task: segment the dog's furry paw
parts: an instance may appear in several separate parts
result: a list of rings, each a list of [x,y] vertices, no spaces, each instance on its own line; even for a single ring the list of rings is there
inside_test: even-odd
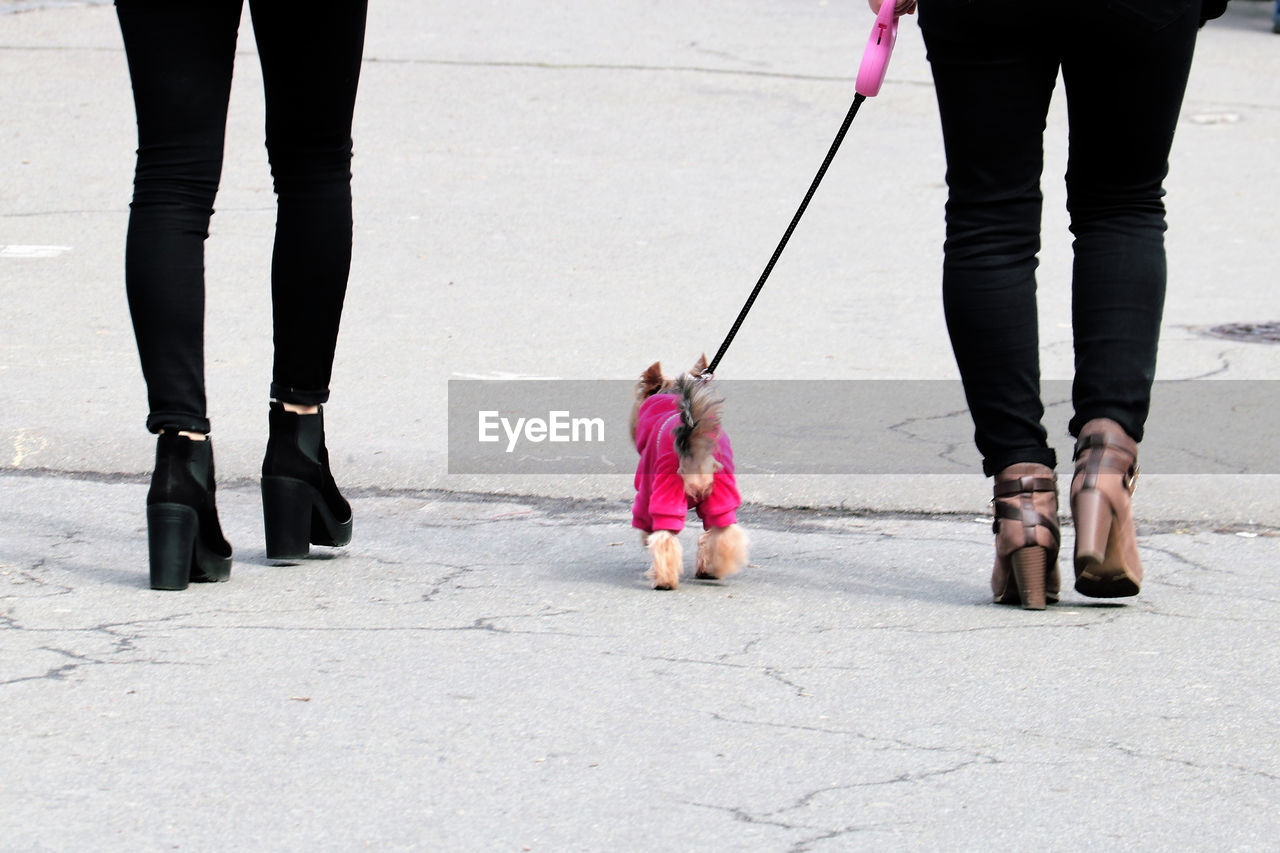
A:
[[[673,590],[678,588],[682,567],[682,551],[678,538],[671,531],[656,531],[646,536],[646,545],[652,555],[652,562],[646,576],[652,583],[654,589]]]
[[[700,579],[721,579],[736,573],[748,563],[748,540],[745,532],[739,525],[734,524],[723,528],[714,528],[701,534],[699,538],[696,566],[696,577]]]

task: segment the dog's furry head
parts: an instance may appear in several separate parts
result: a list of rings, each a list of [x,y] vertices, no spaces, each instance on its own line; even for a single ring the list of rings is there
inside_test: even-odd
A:
[[[710,382],[701,379],[708,364],[704,353],[690,371],[673,378],[664,376],[659,362],[655,362],[644,371],[635,388],[635,399],[630,422],[631,438],[635,440],[639,410],[644,401],[657,394],[673,394],[679,397],[680,424],[674,432],[674,443],[679,462],[679,471],[684,477],[687,493],[696,499],[709,493],[718,464],[714,456],[720,433],[723,401],[713,391]]]

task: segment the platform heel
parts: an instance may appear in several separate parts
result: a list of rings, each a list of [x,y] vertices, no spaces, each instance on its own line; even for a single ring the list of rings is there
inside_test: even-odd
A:
[[[175,433],[165,433],[158,436],[156,464],[147,501],[148,545],[151,589],[160,590],[184,590],[192,582],[219,582],[229,580],[232,561],[232,550],[222,533],[217,515],[212,447],[209,441],[195,441]]]
[[[272,559],[301,559],[309,554],[312,523],[312,497],[314,490],[302,481],[284,477],[263,477],[261,483],[267,556]]]
[[[297,560],[308,556],[311,545],[338,547],[348,544],[352,538],[353,520],[350,505],[342,496],[331,473],[325,441],[322,410],[314,414],[300,414],[287,411],[280,403],[272,402],[270,410],[270,436],[263,464],[261,484],[267,557],[276,560]]]

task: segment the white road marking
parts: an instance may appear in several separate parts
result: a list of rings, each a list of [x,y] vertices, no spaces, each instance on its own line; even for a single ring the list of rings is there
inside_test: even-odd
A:
[[[45,245],[7,245],[0,248],[0,258],[25,258],[29,259],[54,258],[72,250],[71,246]]]
[[[15,454],[11,463],[13,467],[19,467],[28,457],[39,453],[48,447],[48,440],[43,437],[34,434],[23,428],[18,433],[14,441]]]

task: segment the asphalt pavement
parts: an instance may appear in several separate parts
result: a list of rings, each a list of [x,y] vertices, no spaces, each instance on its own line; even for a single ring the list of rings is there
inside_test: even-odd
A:
[[[1221,325],[1277,321],[1273,222],[1280,104],[1269,3],[1240,0],[1202,32],[1168,182],[1170,280],[1158,379],[1239,403],[1153,417],[1152,435],[1190,434],[1175,461],[1145,474],[1135,502],[1148,581],[1137,599],[1099,603],[1073,593],[1041,614],[990,605],[990,521],[965,412],[942,404],[919,415],[923,470],[805,474],[761,463],[741,476],[753,560],[738,577],[656,593],[644,583],[645,556],[629,523],[630,477],[603,466],[574,473],[478,472],[450,462],[450,386],[503,379],[599,381],[601,414],[625,419],[627,399],[611,395],[655,359],[678,367],[718,345],[806,188],[846,110],[871,14],[855,0],[519,4],[373,2],[355,131],[355,257],[327,424],[335,468],[356,509],[354,543],[290,565],[265,559],[256,475],[265,439],[271,329],[266,297],[274,207],[262,138],[261,80],[246,14],[228,125],[228,155],[208,249],[208,376],[223,523],[237,554],[230,582],[170,594],[147,590],[144,502],[153,446],[123,289],[123,246],[135,135],[127,72],[111,5],[4,0],[0,12],[0,477],[0,850],[438,849],[442,850],[1273,849],[1280,826],[1280,728],[1274,723],[1280,630],[1280,466],[1215,445],[1187,464],[1218,418],[1264,417],[1280,364],[1276,343],[1214,335]],[[867,103],[719,374],[727,381],[809,380],[848,390],[873,379],[947,390],[956,382],[939,299],[944,164],[930,79],[915,22],[907,21],[882,94]],[[1040,299],[1045,379],[1070,377],[1069,240],[1064,209],[1065,112],[1059,91],[1048,123]],[[1065,399],[1052,398],[1052,438],[1066,462]]]

